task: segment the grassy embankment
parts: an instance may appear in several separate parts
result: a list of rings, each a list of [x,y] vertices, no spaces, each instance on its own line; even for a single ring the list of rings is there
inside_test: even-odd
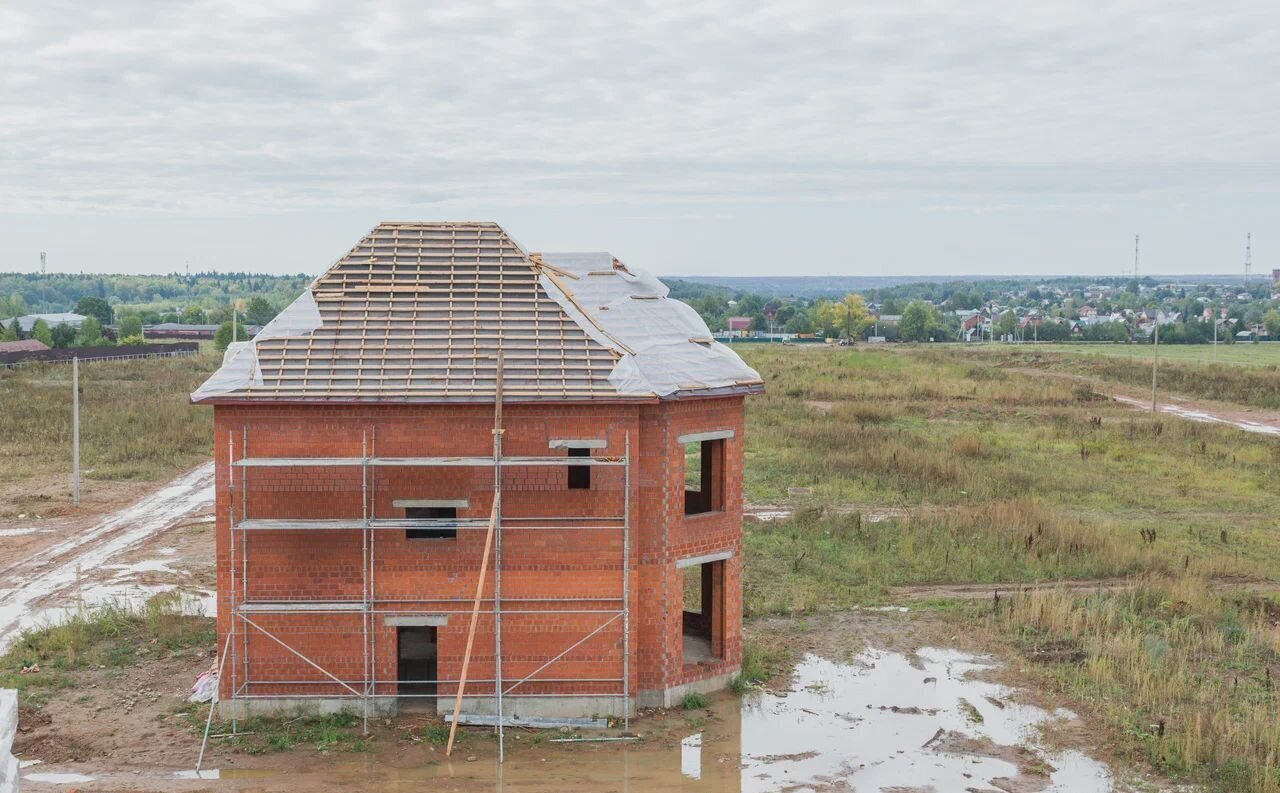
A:
[[[1224,790],[1280,790],[1280,707],[1273,687],[1280,670],[1280,607],[1273,599],[1213,591],[1210,577],[1247,575],[1273,579],[1280,571],[1275,517],[1280,501],[1272,485],[1280,451],[1278,441],[1229,429],[1130,411],[1104,400],[1088,385],[1008,369],[1005,356],[974,356],[953,348],[838,351],[757,348],[746,352],[770,384],[770,395],[754,400],[748,411],[748,498],[786,502],[789,486],[809,487],[808,510],[786,524],[747,527],[746,607],[749,613],[803,612],[878,601],[890,585],[937,582],[1010,582],[1067,577],[1135,576],[1126,590],[1083,595],[1054,591],[1008,597],[997,615],[988,604],[959,609],[956,616],[1025,651],[1047,683],[1071,694],[1113,730],[1108,743],[1179,778],[1207,781]],[[828,508],[845,504],[905,508],[904,516],[875,523]],[[1111,362],[1080,372],[1109,373]],[[1230,388],[1238,402],[1248,392]]]
[[[188,404],[187,397],[218,364],[219,358],[213,354],[184,358],[92,362],[81,365],[81,465],[86,479],[104,481],[156,481],[172,477],[182,469],[210,456],[212,410]],[[0,482],[11,484],[69,476],[71,465],[71,367],[66,364],[38,364],[0,370],[0,459],[5,460]],[[0,515],[8,507],[25,511],[40,505],[20,503],[16,505],[0,504]],[[46,491],[35,498],[54,500]]]

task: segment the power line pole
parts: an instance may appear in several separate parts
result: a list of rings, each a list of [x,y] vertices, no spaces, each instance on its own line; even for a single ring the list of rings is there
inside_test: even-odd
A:
[[[1157,411],[1157,373],[1158,359],[1159,329],[1160,325],[1158,311],[1155,321],[1152,372],[1152,405],[1151,410],[1154,415]]]
[[[78,357],[73,357],[73,475],[72,479],[73,505],[78,508],[80,504],[80,422],[79,399],[79,374]]]

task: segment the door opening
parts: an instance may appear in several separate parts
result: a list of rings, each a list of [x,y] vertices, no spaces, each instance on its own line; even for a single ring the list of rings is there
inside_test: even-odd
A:
[[[681,569],[683,590],[682,627],[682,655],[684,664],[710,663],[724,658],[724,560],[686,566]]]
[[[401,708],[435,711],[437,686],[437,628],[433,626],[397,626],[397,677]]]

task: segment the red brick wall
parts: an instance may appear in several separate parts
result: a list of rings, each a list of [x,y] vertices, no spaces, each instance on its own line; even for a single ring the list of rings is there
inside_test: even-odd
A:
[[[609,444],[593,456],[622,456],[628,432],[632,449],[632,691],[669,686],[718,672],[711,668],[682,669],[680,654],[680,576],[673,565],[679,558],[729,549],[736,554],[726,566],[725,669],[740,658],[741,397],[646,405],[505,406],[504,454],[539,456],[567,454],[547,447],[552,438],[605,438]],[[248,429],[247,454],[256,457],[359,457],[366,437],[370,456],[489,456],[492,452],[492,406],[248,406],[220,405],[215,408],[219,633],[222,642],[230,626],[231,516],[257,518],[359,518],[362,513],[360,468],[253,468],[242,493],[240,469],[229,469],[228,456],[243,457],[243,430]],[[602,612],[619,608],[622,532],[556,528],[566,525],[604,525],[591,520],[530,522],[502,531],[504,679],[512,681],[530,673],[611,616]],[[458,677],[485,531],[461,529],[454,540],[411,540],[395,529],[370,532],[378,609],[451,615],[438,632],[440,678]],[[236,532],[236,585],[239,598],[261,601],[361,599],[363,591],[362,560],[366,542],[359,531]],[[622,516],[624,472],[619,468],[592,467],[590,490],[568,490],[565,467],[503,469],[504,516]],[[471,504],[458,517],[487,518],[491,509],[492,467],[370,467],[368,504],[373,517],[401,516],[395,499],[467,499]],[[362,614],[257,615],[250,618],[359,691],[365,677]],[[254,681],[250,693],[280,695],[349,693],[262,632],[237,628],[235,682]],[[725,511],[691,518],[683,516],[683,453],[674,440],[681,433],[728,428],[737,434],[726,444]],[[622,621],[618,620],[538,676],[557,678],[616,678],[621,675]],[[395,681],[395,627],[384,626],[381,613],[370,616],[377,679]],[[494,677],[492,616],[482,613],[469,678],[489,681]],[[619,683],[523,685],[516,693],[619,691]],[[551,596],[580,599],[568,604],[536,601]],[[224,676],[223,696],[231,695],[232,672]],[[393,694],[395,684],[382,682],[377,693]],[[492,683],[478,683],[473,693],[492,691]],[[236,489],[233,498],[226,485],[233,470]],[[271,680],[310,681],[291,685],[269,684]],[[249,576],[242,576],[247,541]],[[484,597],[492,595],[491,574]]]
[[[648,591],[637,605],[640,636],[640,687],[647,690],[667,688],[727,672],[741,664],[741,570],[743,398],[737,396],[711,399],[665,402],[641,408],[642,461],[641,504],[643,525],[651,529],[643,536],[639,562]],[[724,566],[723,657],[718,664],[684,667],[682,654],[683,573],[675,567],[678,560],[725,551],[733,553]],[[735,435],[724,443],[723,510],[689,516],[684,515],[684,448],[676,439],[683,434],[731,429]]]

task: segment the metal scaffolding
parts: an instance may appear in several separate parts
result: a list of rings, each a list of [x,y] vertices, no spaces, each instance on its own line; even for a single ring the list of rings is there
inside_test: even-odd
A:
[[[359,702],[366,733],[371,708],[377,698],[444,698],[440,686],[492,685],[501,760],[502,756],[503,698],[592,696],[619,698],[625,726],[629,726],[630,702],[630,585],[631,469],[630,432],[625,435],[623,456],[505,456],[502,451],[501,408],[497,404],[492,457],[379,457],[376,452],[376,430],[362,430],[359,457],[250,457],[248,426],[242,428],[238,450],[234,430],[228,432],[229,574],[229,629],[221,661],[228,671],[233,732],[241,703],[257,699],[343,699]],[[415,467],[489,467],[493,468],[493,506],[494,538],[491,570],[493,598],[381,598],[377,578],[377,538],[379,531],[417,529],[488,530],[489,518],[386,518],[377,516],[373,487],[380,469]],[[617,597],[504,597],[502,589],[502,536],[504,532],[618,532],[621,536],[620,569],[621,591]],[[378,680],[377,619],[391,616],[470,614],[476,602],[484,602],[493,621],[494,676],[489,679],[441,678],[437,670],[436,680]],[[250,598],[250,568],[251,538],[268,532],[360,532],[361,542],[361,597],[357,600],[255,600]],[[622,469],[622,515],[520,517],[502,513],[502,473],[505,468],[584,466]],[[262,468],[360,468],[361,517],[320,519],[253,518],[248,515],[250,472]],[[515,682],[504,678],[502,664],[502,614],[514,615],[535,614],[599,615],[603,622]],[[263,623],[264,615],[344,615],[359,616],[364,675],[360,680],[342,679]],[[565,678],[537,676],[594,636],[620,621],[622,627],[619,677]],[[262,636],[315,670],[319,676],[308,680],[283,680],[252,676],[249,635]],[[524,694],[515,690],[530,682],[546,684],[583,684],[582,690]],[[399,685],[436,685],[435,693],[400,693]],[[312,685],[332,689],[322,694],[299,693]]]

